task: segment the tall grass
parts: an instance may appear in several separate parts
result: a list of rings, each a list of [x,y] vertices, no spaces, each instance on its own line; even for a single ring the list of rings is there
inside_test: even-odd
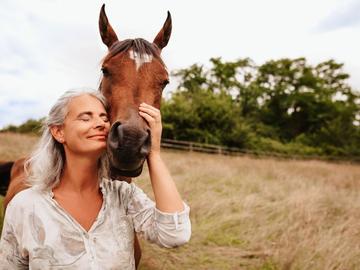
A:
[[[260,269],[264,270],[277,269],[360,269],[360,166],[348,164],[338,164],[315,161],[296,161],[288,160],[256,159],[245,157],[232,157],[194,153],[167,151],[163,150],[163,158],[169,168],[183,198],[191,206],[192,238],[187,245],[174,249],[163,249],[142,240],[143,253],[140,270],[161,269]],[[134,181],[152,197],[151,187],[146,166],[141,176]],[[13,135],[0,135],[0,142],[7,136]],[[27,137],[21,137],[25,145]],[[33,144],[33,138],[29,138],[29,144]],[[7,138],[9,143],[13,139]]]

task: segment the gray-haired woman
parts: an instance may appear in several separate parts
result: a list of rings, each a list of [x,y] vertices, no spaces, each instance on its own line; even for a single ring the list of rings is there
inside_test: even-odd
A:
[[[152,147],[147,160],[153,190],[156,202],[151,201],[143,191],[134,184],[108,179],[106,148],[106,140],[110,125],[108,118],[105,99],[99,92],[87,91],[77,92],[69,91],[59,98],[50,111],[38,146],[26,165],[30,188],[17,194],[8,205],[0,244],[0,269],[135,269],[134,254],[134,230],[140,233],[148,240],[164,247],[172,247],[181,245],[189,241],[191,233],[191,226],[189,216],[189,206],[183,202],[168,170],[160,157],[161,123],[161,115],[159,110],[145,103],[140,105],[139,113],[149,124],[151,131]]]

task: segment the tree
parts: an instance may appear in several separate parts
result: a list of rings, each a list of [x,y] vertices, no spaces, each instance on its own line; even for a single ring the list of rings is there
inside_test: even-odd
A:
[[[359,111],[359,106],[355,104],[356,95],[346,82],[349,76],[342,71],[343,64],[338,64],[331,60],[321,63],[314,67],[307,64],[305,58],[292,59],[283,59],[267,62],[259,67],[259,74],[257,78],[257,83],[261,90],[262,94],[261,99],[263,103],[260,112],[260,118],[265,124],[274,126],[279,133],[279,137],[285,141],[290,141],[302,134],[315,134],[327,126],[331,126],[331,121],[341,115],[341,120],[352,124]]]
[[[360,132],[357,116],[360,120],[359,96],[347,83],[349,75],[343,72],[343,64],[337,63],[333,60],[326,61],[314,66],[308,64],[305,58],[271,60],[258,67],[248,58],[227,62],[219,58],[210,58],[211,67],[207,69],[203,66],[195,64],[187,68],[172,73],[180,79],[179,87],[170,100],[163,103],[164,135],[172,138],[258,149],[277,149],[281,152],[293,151],[297,153],[302,152],[295,148],[303,146],[306,152],[336,154],[355,153],[354,148],[360,146],[358,140]]]

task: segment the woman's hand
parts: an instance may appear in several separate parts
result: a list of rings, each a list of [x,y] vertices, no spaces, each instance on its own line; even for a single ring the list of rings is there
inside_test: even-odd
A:
[[[160,154],[161,135],[162,131],[162,126],[161,115],[160,110],[150,105],[143,102],[143,103],[140,104],[139,109],[139,113],[148,123],[150,127],[151,133],[151,147],[150,154],[148,155]]]
[[[182,199],[170,174],[170,173],[160,155],[160,147],[162,126],[160,110],[157,109],[145,103],[141,103],[139,107],[139,113],[149,124],[151,131],[151,149],[147,160],[148,164],[150,178],[156,203],[156,208],[161,211],[169,213],[180,212],[184,211],[184,205]]]

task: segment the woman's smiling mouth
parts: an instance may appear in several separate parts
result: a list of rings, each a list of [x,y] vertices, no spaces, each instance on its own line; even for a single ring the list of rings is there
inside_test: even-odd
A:
[[[107,139],[107,135],[105,134],[96,134],[94,135],[89,136],[86,138],[90,139],[103,140],[105,141]]]

